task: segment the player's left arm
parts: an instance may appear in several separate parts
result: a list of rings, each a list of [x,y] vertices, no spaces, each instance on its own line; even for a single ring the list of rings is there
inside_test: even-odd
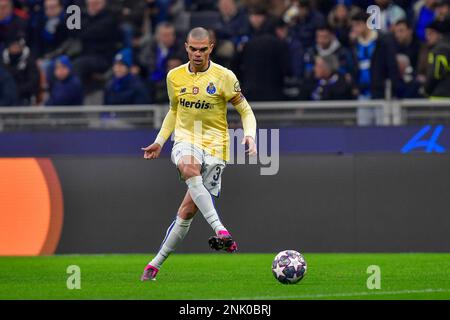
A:
[[[239,82],[234,74],[231,71],[229,77],[226,90],[226,95],[227,101],[229,101],[239,113],[241,117],[242,122],[244,131],[244,138],[242,144],[247,145],[247,153],[250,155],[257,155],[257,148],[255,140],[256,136],[257,124],[256,119],[250,105],[249,104],[242,93],[240,87]]]
[[[243,95],[241,93],[230,100],[232,104],[240,114],[244,130],[244,138],[242,144],[248,145],[247,152],[250,155],[257,155],[257,148],[255,140],[256,138],[256,132],[257,126],[256,119],[252,110],[249,104]]]

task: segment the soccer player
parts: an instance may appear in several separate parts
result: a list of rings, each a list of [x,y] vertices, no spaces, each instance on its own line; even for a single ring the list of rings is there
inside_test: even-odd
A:
[[[212,249],[233,252],[237,251],[237,245],[230,233],[222,223],[214,206],[213,196],[218,198],[221,186],[221,176],[229,157],[229,141],[227,116],[227,102],[231,103],[241,115],[244,131],[243,143],[247,146],[246,152],[250,155],[256,155],[257,149],[255,141],[256,131],[256,120],[250,106],[241,92],[239,83],[233,72],[213,62],[209,58],[214,46],[207,30],[203,28],[194,28],[188,33],[185,46],[190,61],[170,71],[167,76],[167,89],[170,102],[170,108],[154,143],[143,149],[145,159],[155,159],[159,157],[162,146],[175,130],[175,140],[172,150],[171,159],[178,169],[180,176],[186,183],[188,190],[178,210],[177,218],[169,227],[158,253],[150,263],[145,267],[141,280],[154,280],[163,263],[185,237],[195,214],[199,210],[217,235],[209,238],[209,244]]]

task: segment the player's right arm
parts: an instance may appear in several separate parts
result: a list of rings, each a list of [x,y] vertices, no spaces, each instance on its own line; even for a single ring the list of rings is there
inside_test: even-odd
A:
[[[168,112],[165,117],[160,130],[154,142],[150,145],[142,149],[144,152],[144,159],[155,159],[159,157],[161,151],[164,144],[171,135],[175,128],[177,111],[176,98],[175,100],[173,85],[168,74],[167,79],[167,89],[170,103],[170,107]]]

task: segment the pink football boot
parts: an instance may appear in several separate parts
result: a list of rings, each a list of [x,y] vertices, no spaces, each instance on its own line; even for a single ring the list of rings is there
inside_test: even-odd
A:
[[[151,280],[154,281],[156,280],[156,276],[159,270],[155,267],[154,267],[149,264],[149,265],[146,266],[143,273],[141,277],[141,281],[147,281]]]
[[[237,244],[232,238],[231,234],[226,230],[223,230],[219,231],[217,236],[214,236],[209,239],[209,244],[211,248],[218,251],[219,250],[224,250],[230,253],[237,251]]]

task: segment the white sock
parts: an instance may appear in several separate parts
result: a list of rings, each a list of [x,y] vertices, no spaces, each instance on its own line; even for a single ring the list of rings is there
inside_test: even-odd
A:
[[[177,217],[176,219],[170,226],[166,233],[165,239],[163,241],[158,253],[155,257],[149,264],[159,269],[163,263],[168,257],[176,248],[178,244],[182,242],[189,230],[192,219],[186,220]]]
[[[196,176],[186,180],[186,183],[188,186],[190,194],[194,202],[201,212],[206,220],[211,226],[216,234],[221,230],[226,230],[222,223],[214,206],[213,201],[210,194],[203,184],[203,180],[201,176]]]

